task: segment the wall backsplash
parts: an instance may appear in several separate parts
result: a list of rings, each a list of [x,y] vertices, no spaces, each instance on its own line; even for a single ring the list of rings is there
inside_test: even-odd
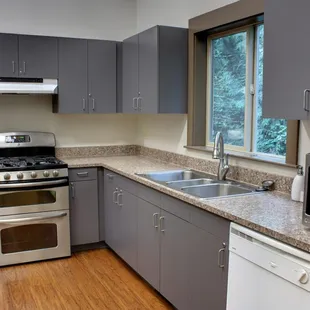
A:
[[[104,115],[65,115],[52,113],[52,97],[39,95],[34,96],[18,95],[2,95],[0,98],[0,131],[20,130],[25,131],[44,131],[53,132],[56,136],[57,142],[57,146],[67,147],[68,146],[90,146],[113,145],[136,144],[136,123],[134,115],[124,115],[120,114]]]

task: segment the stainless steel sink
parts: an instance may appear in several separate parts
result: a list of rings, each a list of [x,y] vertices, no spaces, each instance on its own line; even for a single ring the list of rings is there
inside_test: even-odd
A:
[[[191,170],[175,170],[173,171],[168,171],[154,172],[142,174],[137,174],[137,175],[159,183],[165,183],[174,181],[178,181],[191,180],[198,179],[209,178],[209,175]]]
[[[181,188],[182,191],[186,193],[197,197],[206,199],[207,198],[223,197],[228,196],[233,196],[251,194],[256,193],[251,189],[249,189],[241,186],[229,184],[221,184],[215,183],[213,184],[197,186],[185,187]]]
[[[192,180],[188,180],[176,181],[166,182],[167,186],[172,187],[170,188],[180,189],[184,187],[194,186],[211,184],[214,183],[218,182],[217,181],[213,179],[194,179]]]

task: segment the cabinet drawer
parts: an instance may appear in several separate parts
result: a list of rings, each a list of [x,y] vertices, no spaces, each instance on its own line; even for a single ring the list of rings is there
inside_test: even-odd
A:
[[[162,199],[161,208],[168,212],[177,216],[185,220],[186,221],[190,222],[191,215],[191,211],[193,207],[179,200],[166,195],[162,195]]]
[[[192,206],[191,215],[191,223],[196,226],[210,233],[215,236],[228,242],[229,236],[229,232],[230,222],[216,215],[212,214],[207,211],[201,210],[197,208],[194,206]]]
[[[97,168],[79,168],[77,169],[69,169],[69,178],[70,182],[79,181],[97,180]]]

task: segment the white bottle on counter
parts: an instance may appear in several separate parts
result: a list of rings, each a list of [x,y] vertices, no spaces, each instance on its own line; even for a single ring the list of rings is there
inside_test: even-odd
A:
[[[294,179],[293,182],[291,192],[291,199],[294,201],[301,201],[301,192],[305,191],[304,190],[304,181],[303,168],[302,166],[298,166],[298,169],[297,174]]]

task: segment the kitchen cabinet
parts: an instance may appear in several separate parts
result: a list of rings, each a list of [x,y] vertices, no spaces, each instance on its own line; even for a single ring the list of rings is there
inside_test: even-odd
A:
[[[309,119],[310,101],[310,82],[309,75],[310,69],[309,56],[310,40],[308,40],[308,31],[310,24],[308,13],[310,6],[309,1],[305,0],[292,1],[288,0],[275,0],[273,1],[266,1],[264,7],[264,23],[265,27],[264,50],[264,80],[263,103],[263,116],[266,118],[280,118],[294,120],[304,120]],[[295,22],[286,22],[293,19]]]
[[[161,232],[161,247],[160,270],[160,293],[178,309],[182,310],[193,309],[189,307],[189,293],[191,289],[188,284],[188,275],[192,266],[192,262],[188,259],[190,258],[188,249],[189,242],[188,237],[190,229],[190,223],[187,222],[165,211],[161,211],[161,218],[160,228]]]
[[[0,34],[0,77],[41,78],[45,78],[56,79],[58,76],[58,39],[54,37],[35,36],[27,35],[4,34]]]
[[[69,175],[70,187],[70,219],[71,241],[71,245],[82,245],[99,242],[99,238],[98,193],[98,187],[97,180],[86,176],[84,180],[82,176],[87,174],[89,170],[82,171],[78,169],[81,178],[80,180],[72,179]],[[91,176],[97,169],[89,169]],[[72,175],[72,170],[70,172]]]
[[[157,290],[178,309],[190,309],[194,310],[207,309],[225,310],[226,303],[228,263],[229,222],[226,220],[133,181],[106,170],[104,174],[105,224],[106,243],[131,266],[152,286]]]
[[[18,35],[12,34],[0,34],[0,76],[3,77],[18,77]]]
[[[81,114],[96,113],[116,113],[116,42],[91,40],[61,38],[59,41],[59,87],[58,98],[54,102],[54,112],[63,113]]]
[[[130,38],[123,41],[123,100],[122,113],[143,113],[147,114],[170,113],[187,113],[187,46],[188,34],[186,29],[162,26],[156,26]]]
[[[159,226],[160,212],[160,208],[142,199],[138,198],[138,224],[137,247],[138,254],[137,255],[137,269],[140,275],[152,286],[159,291],[159,280],[160,272],[159,274],[160,262],[160,231]]]
[[[26,35],[19,35],[19,77],[36,78],[44,78],[57,79],[58,75],[58,39],[54,37],[34,36]]]

